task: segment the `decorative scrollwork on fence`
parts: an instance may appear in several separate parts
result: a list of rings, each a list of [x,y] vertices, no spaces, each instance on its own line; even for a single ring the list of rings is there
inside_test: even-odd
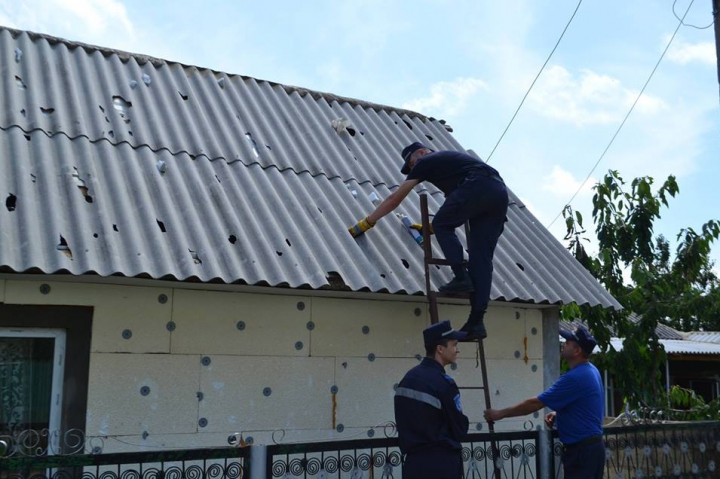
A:
[[[357,451],[347,451],[346,453],[308,457],[299,457],[273,460],[271,471],[273,477],[291,478],[300,477],[324,477],[328,474],[332,475],[338,473],[349,473],[348,477],[364,477],[361,472],[366,472],[372,469],[377,469],[379,474],[377,477],[386,477],[388,472],[402,465],[402,457],[399,451],[390,451],[380,450],[372,453],[364,452],[357,455]]]
[[[104,446],[103,438],[96,437],[86,438],[84,432],[78,429],[71,429],[66,431],[46,429],[34,429],[16,430],[9,433],[0,435],[0,458],[19,457],[29,457],[53,455],[95,454],[102,453]]]

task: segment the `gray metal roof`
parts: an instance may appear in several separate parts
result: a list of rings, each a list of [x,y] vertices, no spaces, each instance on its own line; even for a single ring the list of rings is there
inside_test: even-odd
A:
[[[354,241],[346,228],[372,210],[371,193],[384,197],[403,180],[398,151],[411,141],[423,141],[434,148],[463,150],[443,123],[416,113],[234,75],[78,44],[36,34],[0,28],[0,140],[0,193],[6,204],[0,211],[0,268],[4,271],[112,275],[200,281],[416,294],[424,292],[422,251],[394,217],[385,218],[374,230]],[[512,193],[509,219],[495,255],[492,299],[557,304],[571,301],[617,308],[618,304],[529,212]],[[414,191],[398,210],[419,220],[419,196]],[[430,209],[434,212],[443,201],[442,194],[428,184]],[[449,279],[447,268],[435,271],[436,285]],[[342,119],[345,126],[333,127],[333,121]]]
[[[685,339],[694,341],[705,342],[720,344],[720,332],[714,331],[691,331],[693,332],[684,333]]]
[[[655,332],[658,338],[662,340],[682,340],[687,338],[682,333],[669,326],[662,323],[658,323],[655,328]],[[571,322],[561,320],[559,325],[560,329],[569,331],[578,325],[581,324],[587,327],[585,322],[579,320],[575,320]],[[636,323],[640,321],[640,317],[636,313],[631,313],[628,318],[630,322]],[[614,330],[612,328],[610,333],[615,334]]]

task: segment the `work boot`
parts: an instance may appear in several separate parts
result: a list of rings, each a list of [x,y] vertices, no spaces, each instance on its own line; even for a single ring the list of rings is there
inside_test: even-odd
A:
[[[487,337],[487,332],[482,318],[479,319],[475,318],[469,318],[467,322],[460,329],[460,331],[468,333],[468,336],[462,341],[473,341],[482,340]]]
[[[457,266],[452,266],[454,277],[451,281],[446,284],[439,287],[439,291],[449,293],[460,293],[473,291],[474,287],[471,278],[470,278],[465,265],[461,265]]]

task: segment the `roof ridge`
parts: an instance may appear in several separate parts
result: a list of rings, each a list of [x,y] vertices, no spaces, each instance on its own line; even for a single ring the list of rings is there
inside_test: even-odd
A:
[[[229,77],[239,77],[244,80],[252,80],[283,88],[289,94],[295,92],[302,96],[310,95],[314,100],[325,99],[329,103],[333,101],[340,103],[346,103],[378,111],[395,112],[400,116],[404,114],[412,118],[417,118],[423,121],[436,121],[435,118],[427,116],[415,111],[376,103],[292,85],[288,85],[246,75],[229,73],[211,68],[187,64],[177,61],[163,59],[143,54],[136,53],[69,40],[59,37],[27,30],[22,30],[0,25],[0,31],[5,30],[9,32],[14,39],[23,34],[27,35],[33,41],[40,39],[47,41],[52,44],[64,44],[71,49],[80,48],[88,52],[98,51],[105,56],[115,55],[124,63],[131,59],[135,59],[140,64],[150,63],[156,67],[164,64],[173,65],[179,65],[185,68],[194,68],[200,70],[206,70],[221,75],[225,75]],[[444,125],[445,120],[437,120]]]

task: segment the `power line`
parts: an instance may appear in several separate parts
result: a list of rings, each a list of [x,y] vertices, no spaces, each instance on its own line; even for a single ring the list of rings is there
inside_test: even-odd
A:
[[[518,114],[525,101],[533,87],[554,53],[564,36],[567,30],[574,18],[583,0],[580,0],[557,41],[555,45],[550,53],[525,94],[511,119],[493,148],[485,163],[489,163],[492,156]]]
[[[614,142],[645,90],[673,41],[678,31],[684,24],[684,20],[693,4],[695,0],[691,0],[690,4],[682,18],[679,21],[678,25],[661,55],[651,72],[648,78],[625,116],[606,147],[584,180],[570,199],[565,206],[570,204],[581,190]],[[549,229],[561,215],[564,208],[561,210],[547,227]]]
[[[674,0],[672,7],[673,15],[680,21],[682,25],[690,27],[701,30],[703,30],[713,26],[714,22],[715,21],[711,21],[707,26],[701,27],[691,24],[684,23],[684,16],[682,20],[677,14],[675,10],[675,5],[676,7],[677,0]]]

